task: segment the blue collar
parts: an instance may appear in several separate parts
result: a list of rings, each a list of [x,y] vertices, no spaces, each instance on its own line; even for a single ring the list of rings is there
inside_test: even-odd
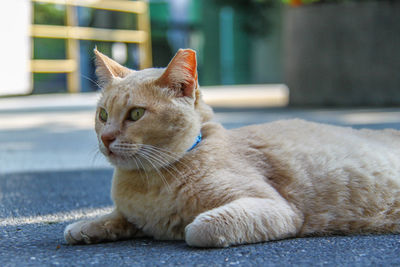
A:
[[[202,140],[202,136],[201,131],[198,136],[197,136],[195,141],[194,144],[186,151],[188,152],[195,148],[201,141]]]

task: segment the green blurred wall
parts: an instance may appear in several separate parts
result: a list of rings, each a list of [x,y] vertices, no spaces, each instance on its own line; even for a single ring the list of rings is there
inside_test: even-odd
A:
[[[201,85],[238,84],[271,83],[282,83],[282,68],[281,55],[282,51],[281,32],[282,9],[278,2],[272,2],[271,7],[262,6],[265,17],[261,17],[253,13],[255,5],[246,5],[246,1],[190,0],[189,17],[186,24],[192,38],[198,41],[190,43],[186,46],[197,50],[199,65],[199,77]],[[168,41],[167,30],[175,26],[171,22],[169,1],[162,1],[158,0],[150,2],[152,28],[153,60],[155,66],[166,66],[175,52]],[[247,24],[252,23],[254,19],[253,30],[248,30]],[[265,29],[257,29],[258,24]],[[260,24],[259,20],[266,20]]]
[[[172,43],[169,35],[171,31],[179,29],[187,33],[187,42],[180,48],[191,48],[196,50],[198,54],[199,81],[203,85],[237,84],[274,83],[282,82],[281,59],[282,50],[281,37],[281,8],[278,0],[239,0],[235,1],[221,0],[188,0],[187,18],[184,22],[173,23],[172,17],[171,2],[166,0],[151,0],[150,5],[153,63],[154,67],[165,67],[176,52],[178,48]],[[82,10],[80,19],[82,26],[92,26],[106,28],[119,28],[123,29],[136,28],[134,15],[98,10]],[[95,81],[92,50],[96,44],[101,51],[109,55],[111,51],[111,44],[106,42],[102,43],[98,42],[81,41],[81,55],[82,85],[83,91],[90,91],[97,90],[96,86],[91,80]],[[34,59],[60,59],[65,58],[65,40],[57,40],[34,38]],[[65,80],[66,74],[34,74],[34,93],[66,92]],[[47,4],[35,4],[34,13],[35,23],[64,25],[65,13],[64,7]],[[129,48],[129,56],[126,65],[131,68],[138,68],[137,45],[131,44]],[[273,3],[268,5],[258,3]]]

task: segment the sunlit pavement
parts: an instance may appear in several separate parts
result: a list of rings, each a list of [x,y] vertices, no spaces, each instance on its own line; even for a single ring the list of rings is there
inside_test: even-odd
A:
[[[83,95],[55,95],[35,96],[19,98],[6,98],[0,99],[0,173],[7,173],[39,171],[50,171],[110,168],[110,166],[98,152],[96,136],[94,130],[94,115],[96,102],[98,98],[98,94],[85,94]],[[377,129],[384,128],[393,128],[400,129],[400,108],[374,109],[308,109],[268,108],[235,108],[216,108],[214,120],[220,122],[227,128],[234,128],[246,125],[268,122],[281,119],[300,118],[313,121],[361,128],[365,127]],[[212,99],[208,98],[209,101],[218,104],[218,97]]]
[[[205,249],[191,249],[182,242],[162,242],[144,239],[88,246],[67,246],[63,240],[62,232],[65,225],[75,220],[94,217],[108,212],[112,204],[109,197],[110,183],[112,170],[106,161],[97,152],[97,141],[93,129],[93,117],[97,96],[93,94],[67,96],[63,95],[22,98],[0,99],[0,266],[49,265],[127,265],[148,266],[163,265],[214,265],[218,266],[247,265],[354,265],[358,266],[375,265],[400,265],[400,237],[396,235],[344,237],[339,236],[333,237],[294,239],[217,250]],[[374,109],[298,109],[276,108],[265,109],[251,108],[234,109],[218,108],[214,118],[228,128],[234,128],[250,124],[267,122],[279,119],[299,118],[331,124],[373,129],[390,128],[400,129],[400,108]]]

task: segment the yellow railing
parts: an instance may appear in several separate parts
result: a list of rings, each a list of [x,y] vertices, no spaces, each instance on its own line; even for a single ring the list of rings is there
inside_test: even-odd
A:
[[[31,60],[31,72],[38,73],[67,73],[67,87],[69,92],[80,92],[79,49],[79,40],[86,40],[131,43],[138,43],[140,54],[139,62],[141,69],[151,67],[152,63],[149,15],[148,5],[146,1],[112,0],[30,0],[33,2],[57,4],[61,4],[66,6],[66,26],[52,25],[31,25],[31,37],[47,38],[66,39],[67,59],[63,60],[45,60],[41,59]],[[81,27],[77,26],[76,6],[120,12],[132,13],[137,14],[137,30],[101,29],[97,28]]]

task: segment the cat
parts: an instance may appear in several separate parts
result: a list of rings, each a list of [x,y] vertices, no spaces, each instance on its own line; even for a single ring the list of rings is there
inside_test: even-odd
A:
[[[134,71],[122,66],[95,49],[96,61],[96,73],[103,88],[101,98],[98,103],[95,125],[100,150],[115,167],[112,184],[111,194],[115,207],[111,213],[93,220],[81,221],[68,225],[63,233],[68,244],[92,243],[120,240],[146,236],[161,240],[185,240],[190,247],[222,247],[313,235],[379,233],[400,233],[400,132],[395,130],[362,130],[314,123],[297,119],[279,121],[229,130],[212,121],[213,111],[203,100],[198,84],[196,54],[194,50],[180,49],[165,69],[149,69]]]

